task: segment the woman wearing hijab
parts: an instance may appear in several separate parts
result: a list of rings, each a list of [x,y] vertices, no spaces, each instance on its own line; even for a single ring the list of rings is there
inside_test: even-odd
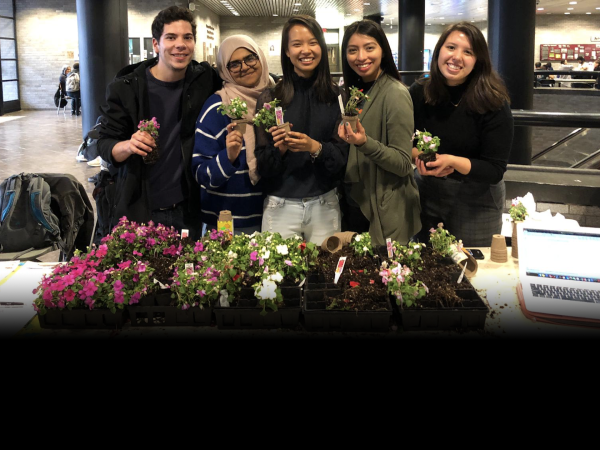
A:
[[[244,35],[235,35],[227,38],[221,44],[217,58],[217,69],[223,81],[223,88],[207,99],[200,113],[197,121],[194,151],[192,159],[192,171],[201,189],[201,208],[202,220],[208,229],[215,228],[220,211],[225,210],[231,211],[233,217],[235,234],[250,234],[261,229],[264,196],[256,169],[256,160],[254,156],[255,138],[253,125],[247,126],[244,135],[234,129],[236,122],[217,110],[220,105],[227,105],[235,98],[239,98],[246,103],[248,110],[247,119],[251,119],[256,109],[257,98],[263,90],[275,84],[269,74],[267,62],[262,51],[252,38]]]

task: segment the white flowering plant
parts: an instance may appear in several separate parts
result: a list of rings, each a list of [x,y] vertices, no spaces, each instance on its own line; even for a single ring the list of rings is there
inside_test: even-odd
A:
[[[237,120],[243,119],[248,112],[247,103],[240,98],[236,97],[231,100],[229,104],[222,104],[217,107],[217,111],[222,113],[222,115],[226,115],[232,119]]]
[[[383,282],[387,287],[388,292],[395,297],[398,306],[404,304],[407,308],[415,305],[419,299],[423,298],[430,291],[422,281],[413,279],[414,272],[406,265],[404,265],[397,261],[391,261],[389,264],[384,261],[379,272]]]
[[[353,250],[355,255],[364,256],[368,254],[372,256],[374,255],[374,252],[370,235],[368,232],[365,232],[361,234],[356,234],[351,241],[349,245]]]
[[[426,245],[423,243],[411,242],[406,246],[401,245],[395,241],[392,242],[393,254],[392,260],[404,265],[406,265],[412,270],[422,270],[422,263],[421,252]]]

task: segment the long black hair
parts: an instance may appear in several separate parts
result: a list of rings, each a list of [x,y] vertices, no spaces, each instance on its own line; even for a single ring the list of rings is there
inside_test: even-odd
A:
[[[383,29],[376,21],[365,19],[360,21],[356,21],[346,28],[342,42],[342,66],[345,90],[348,97],[350,88],[357,85],[360,80],[360,76],[350,67],[346,56],[349,39],[355,34],[365,35],[374,38],[382,49],[382,55],[380,67],[382,72],[400,81],[398,69],[394,61],[390,45]]]
[[[432,105],[446,103],[449,99],[449,94],[446,88],[446,80],[438,66],[438,60],[441,49],[449,35],[455,31],[463,32],[469,40],[476,59],[473,69],[465,81],[467,88],[463,96],[468,109],[480,114],[500,109],[505,102],[510,103],[510,98],[504,82],[492,67],[488,46],[482,33],[476,26],[468,22],[463,21],[451,25],[446,28],[438,40],[433,53],[429,77],[420,79],[419,83],[424,85],[425,102]]]
[[[289,32],[292,27],[296,25],[301,25],[307,27],[316,38],[321,49],[321,59],[316,69],[317,74],[316,79],[313,85],[319,101],[329,104],[337,100],[336,86],[332,79],[327,56],[328,54],[324,36],[322,28],[314,18],[306,15],[296,15],[289,18],[283,28],[281,44],[281,62],[283,78],[275,87],[274,96],[281,100],[281,106],[284,108],[290,104],[294,96],[294,89],[292,76],[294,72],[294,67],[290,59],[285,52],[288,48],[289,44]]]

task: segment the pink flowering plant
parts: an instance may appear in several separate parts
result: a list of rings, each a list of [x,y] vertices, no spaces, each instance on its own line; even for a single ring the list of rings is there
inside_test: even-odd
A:
[[[524,221],[527,216],[529,215],[527,209],[521,201],[522,200],[519,196],[518,198],[512,199],[511,206],[509,209],[509,213],[511,218],[514,222],[520,221]]]
[[[176,262],[174,270],[173,281],[171,284],[171,290],[175,297],[175,305],[182,310],[186,310],[192,307],[198,307],[202,309],[207,306],[212,306],[218,298],[223,284],[223,274],[222,270],[214,265],[211,255],[207,250],[209,246],[205,246],[201,239],[195,242],[193,246],[186,246],[186,250],[180,258]]]
[[[407,265],[412,270],[422,270],[422,262],[421,253],[425,247],[424,243],[411,242],[406,246],[404,246],[395,241],[392,242],[393,254],[392,259],[403,265]]]
[[[263,104],[262,108],[256,113],[253,119],[253,123],[255,126],[264,128],[266,132],[272,127],[277,125],[275,113],[275,109],[281,101],[275,98],[273,101]]]
[[[402,305],[410,307],[416,304],[418,300],[424,297],[429,291],[427,287],[422,281],[412,279],[414,273],[408,266],[393,260],[388,263],[384,261],[379,272],[383,282],[387,287],[388,292],[395,297],[398,306]]]
[[[34,301],[34,309],[41,315],[45,314],[47,310],[55,308],[62,309],[85,308],[91,309],[106,308],[114,313],[118,309],[123,309],[125,305],[137,303],[140,297],[147,292],[152,269],[144,262],[123,261],[118,266],[107,269],[100,268],[102,259],[106,254],[106,246],[102,245],[97,249],[93,249],[85,255],[77,250],[69,262],[56,266],[51,275],[44,275],[40,283],[33,293],[39,295]]]
[[[436,136],[432,136],[431,132],[416,130],[413,136],[413,141],[416,140],[415,146],[419,151],[421,153],[425,155],[429,154],[433,154],[437,152],[439,147],[441,143],[440,138]]]
[[[149,120],[141,120],[138,125],[138,129],[141,131],[144,131],[151,135],[155,139],[157,139],[159,135],[159,131],[160,126],[157,121],[156,117],[153,117]]]
[[[432,248],[434,252],[443,257],[452,256],[454,252],[453,246],[455,245],[462,246],[462,241],[457,242],[456,237],[447,230],[443,228],[443,223],[438,223],[438,227],[436,229],[432,228],[430,230],[430,243]]]
[[[172,227],[166,227],[161,224],[155,225],[151,220],[147,225],[129,221],[126,217],[122,217],[113,229],[110,234],[101,239],[101,244],[106,245],[106,255],[102,261],[102,266],[106,268],[114,266],[122,261],[130,259],[140,260],[151,256],[155,256],[163,255],[176,258],[181,254],[182,248],[178,232]]]

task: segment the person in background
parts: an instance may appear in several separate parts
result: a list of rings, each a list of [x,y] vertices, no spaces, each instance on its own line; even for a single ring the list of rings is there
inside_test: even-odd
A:
[[[220,210],[230,210],[233,217],[235,234],[250,234],[261,229],[264,198],[257,172],[254,155],[255,139],[255,132],[253,124],[248,124],[244,135],[234,128],[236,122],[216,109],[222,104],[229,104],[233,98],[239,98],[245,102],[249,112],[248,116],[252,117],[257,106],[257,98],[266,88],[273,87],[275,83],[269,74],[267,61],[262,51],[253,39],[244,35],[236,35],[226,38],[220,45],[217,58],[217,66],[220,76],[223,80],[223,87],[210,97],[205,103],[198,117],[196,128],[194,151],[192,159],[192,172],[200,187],[202,211],[202,220],[208,229],[216,228]],[[250,169],[248,161],[254,161]]]
[[[193,178],[190,168],[194,141],[196,119],[206,99],[221,87],[221,80],[215,70],[206,62],[199,63],[193,60],[196,38],[196,18],[187,8],[172,6],[158,12],[151,26],[153,47],[157,57],[128,66],[123,69],[107,89],[106,104],[101,107],[102,117],[99,129],[98,151],[102,159],[118,171],[116,178],[116,198],[110,200],[113,205],[106,220],[111,230],[122,216],[139,223],[147,223],[151,220],[169,227],[173,226],[179,233],[183,229],[189,230],[189,237],[197,240],[201,232],[199,187]],[[138,129],[140,121],[155,118],[159,125],[160,159],[153,165],[144,164],[143,157],[155,150],[157,143],[149,133]]]
[[[587,72],[589,68],[583,56],[580,56],[577,58],[578,64],[573,70],[579,72]],[[587,88],[591,85],[587,83],[572,83],[572,88]],[[591,77],[587,74],[573,74],[572,77],[574,79],[588,79]]]
[[[64,65],[61,70],[61,74],[59,77],[59,84],[61,91],[63,97],[67,95],[66,90],[66,80],[68,75],[71,71],[71,67],[68,65]]]
[[[555,87],[555,75],[547,74],[544,82],[542,82],[542,85],[548,87]],[[552,71],[554,70],[552,66],[551,62],[547,62],[546,64],[542,66],[544,70],[548,71]]]
[[[544,75],[538,74],[540,75],[535,75],[534,83],[534,87],[541,87],[542,85],[542,80],[546,79],[545,75]],[[541,62],[540,63],[539,61],[535,63],[535,68],[534,70],[535,72],[543,70]]]
[[[337,129],[342,117],[338,101],[339,87],[332,82],[327,56],[327,48],[322,28],[315,19],[309,16],[299,15],[290,17],[283,27],[281,61],[283,77],[273,89],[266,90],[257,101],[258,106],[278,98],[284,111],[284,120],[290,123],[291,132],[287,135],[284,129],[270,128],[268,133],[258,127],[256,154],[258,172],[265,184],[263,189],[267,195],[264,204],[262,231],[278,232],[285,238],[298,234],[306,240],[320,245],[328,237],[341,230],[341,214],[337,191],[343,176],[348,154],[348,144],[337,137]]]
[[[596,72],[600,72],[600,58],[599,58],[594,62],[593,71]],[[594,85],[596,89],[600,89],[600,73],[598,73],[596,77],[596,81],[595,85]]]
[[[440,37],[433,52],[430,77],[417,80],[410,88],[414,108],[415,130],[427,131],[441,139],[436,161],[425,164],[418,158],[418,151],[415,147],[412,152],[415,162],[422,209],[421,219],[423,227],[417,238],[422,242],[429,243],[429,231],[440,223],[467,247],[490,246],[492,235],[500,233],[502,212],[505,204],[505,188],[503,177],[506,170],[513,137],[513,123],[508,92],[502,80],[492,67],[488,48],[484,36],[478,28],[469,22],[459,22],[446,28]]]
[[[348,192],[349,231],[364,232],[368,230],[374,245],[385,245],[387,237],[404,245],[421,229],[419,195],[413,172],[411,140],[414,129],[412,100],[407,88],[401,83],[388,40],[380,25],[370,20],[360,20],[346,28],[342,43],[342,64],[346,93],[349,98],[351,87],[358,87],[370,98],[362,103],[355,134],[349,124],[339,124],[338,135],[350,144],[349,154],[345,177],[345,186]]]
[[[71,115],[81,115],[81,105],[80,86],[79,63],[74,63],[72,71],[68,75],[66,79],[66,92],[68,96],[72,98],[71,103]]]

